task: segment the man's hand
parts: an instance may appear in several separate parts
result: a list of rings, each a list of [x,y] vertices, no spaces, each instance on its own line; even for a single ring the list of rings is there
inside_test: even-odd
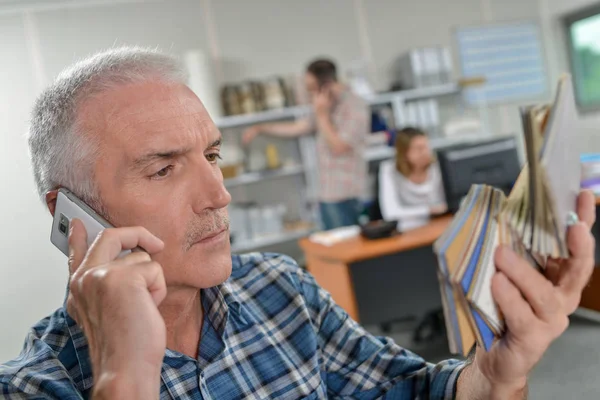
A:
[[[317,116],[329,116],[332,107],[333,101],[333,95],[329,87],[325,86],[314,96],[313,103],[314,111]]]
[[[166,327],[157,307],[166,296],[167,291],[162,268],[158,263],[152,261],[150,255],[162,250],[164,243],[142,227],[108,229],[102,232],[88,250],[87,243],[87,234],[81,221],[73,220],[69,240],[70,254],[69,258],[70,288],[67,304],[68,313],[75,319],[87,338],[94,377],[94,397],[115,399],[136,398],[158,399],[161,367],[166,345]],[[122,258],[117,258],[122,250],[135,249],[138,245],[148,252],[133,252]]]
[[[255,125],[245,129],[242,135],[242,142],[244,146],[248,146],[260,133],[261,129],[260,125]]]
[[[495,259],[498,271],[492,282],[492,293],[505,319],[507,330],[505,335],[487,353],[479,348],[476,354],[475,365],[487,380],[491,387],[492,398],[512,398],[510,393],[517,393],[525,387],[528,374],[539,361],[552,342],[564,332],[568,326],[569,321],[568,317],[578,306],[582,291],[590,278],[594,265],[594,239],[590,232],[590,227],[595,223],[595,196],[588,191],[580,193],[577,210],[580,222],[569,228],[567,241],[571,255],[568,260],[549,262],[546,271],[547,277],[535,270],[531,266],[509,249],[503,248],[497,250]]]
[[[334,125],[331,118],[331,110],[333,103],[333,92],[329,86],[326,86],[321,89],[319,93],[314,96],[313,103],[317,126],[320,134],[324,136],[330,150],[334,155],[339,156],[352,150],[352,147],[341,138],[337,129]]]

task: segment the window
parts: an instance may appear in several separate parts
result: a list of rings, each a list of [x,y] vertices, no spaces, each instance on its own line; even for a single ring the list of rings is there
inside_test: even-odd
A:
[[[567,35],[567,40],[571,66],[575,88],[576,98],[579,109],[583,111],[600,110],[600,6],[596,6],[579,11],[564,18]]]
[[[498,103],[525,100],[536,100],[547,94],[547,81],[543,50],[541,43],[539,27],[535,22],[520,22],[496,24],[475,27],[458,28],[457,32],[458,50],[463,76],[467,78],[484,77],[487,81],[481,89],[466,89],[465,97],[468,104],[475,105],[482,101],[490,103]]]

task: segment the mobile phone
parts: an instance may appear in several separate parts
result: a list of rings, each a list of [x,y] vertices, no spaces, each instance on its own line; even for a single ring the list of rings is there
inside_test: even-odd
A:
[[[92,244],[100,232],[107,228],[114,227],[84,202],[67,189],[61,188],[58,192],[50,239],[53,244],[63,253],[68,256],[69,252],[68,236],[72,219],[76,218],[82,221],[87,231],[87,236],[88,248]]]

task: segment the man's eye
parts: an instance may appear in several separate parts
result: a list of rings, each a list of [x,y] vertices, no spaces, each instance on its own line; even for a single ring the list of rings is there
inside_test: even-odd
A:
[[[168,167],[163,168],[157,172],[151,177],[154,178],[158,178],[158,179],[167,177],[169,175],[173,168],[173,165],[166,166]]]
[[[206,159],[211,163],[215,163],[218,161],[216,160],[221,160],[222,158],[219,153],[210,153],[206,155]]]

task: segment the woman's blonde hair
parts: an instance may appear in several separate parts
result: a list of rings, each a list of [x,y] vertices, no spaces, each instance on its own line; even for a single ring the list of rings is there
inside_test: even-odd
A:
[[[407,155],[411,142],[415,137],[426,136],[425,132],[413,127],[407,127],[397,131],[395,143],[396,153],[396,168],[398,172],[405,176],[409,176],[413,169],[408,160]]]

